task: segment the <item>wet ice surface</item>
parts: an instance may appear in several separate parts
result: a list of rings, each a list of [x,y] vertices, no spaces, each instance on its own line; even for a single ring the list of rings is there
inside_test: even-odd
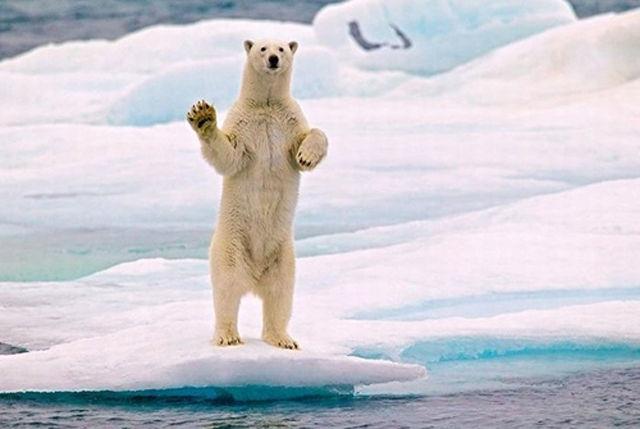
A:
[[[386,38],[390,29],[381,23],[379,2],[345,4],[343,14],[324,13],[313,26],[263,21],[209,21],[186,26],[150,28],[113,42],[95,40],[42,48],[21,57],[0,62],[0,156],[0,306],[0,341],[30,352],[0,356],[0,391],[102,391],[120,401],[129,401],[132,391],[155,397],[161,391],[193,400],[247,400],[318,396],[437,395],[512,387],[514,379],[560,378],[569,373],[621,368],[637,365],[640,351],[640,125],[640,12],[575,21],[564,2],[547,0],[542,11],[504,0],[501,7],[476,23],[473,10],[457,9],[457,21],[441,15],[450,37],[417,34],[411,62],[397,49],[360,61],[349,38],[339,50],[331,50],[335,30],[346,16],[354,13],[368,37]],[[193,100],[204,97],[218,105],[221,117],[236,93],[244,38],[271,34],[300,41],[293,89],[312,124],[325,130],[331,139],[330,155],[318,170],[304,177],[296,222],[297,284],[292,333],[304,348],[298,353],[274,350],[260,343],[260,303],[250,297],[242,305],[240,329],[247,346],[222,350],[210,346],[212,310],[205,255],[220,196],[220,179],[201,159],[198,145],[182,116]],[[452,46],[468,23],[476,33],[475,44],[455,43],[461,57],[428,71],[423,53]],[[499,49],[482,34],[495,21],[529,23],[528,32],[502,30],[507,36]],[[386,11],[412,35],[418,27],[400,8]],[[68,393],[46,396],[47,400],[68,400]],[[432,73],[458,65],[450,73]]]

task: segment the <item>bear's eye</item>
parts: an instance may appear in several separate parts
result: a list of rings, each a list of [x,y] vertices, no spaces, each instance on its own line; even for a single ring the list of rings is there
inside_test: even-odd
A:
[[[284,49],[281,47],[279,47],[279,51],[282,52],[284,52]]]
[[[262,51],[260,52],[265,52],[266,51],[266,47],[262,47],[260,50]]]

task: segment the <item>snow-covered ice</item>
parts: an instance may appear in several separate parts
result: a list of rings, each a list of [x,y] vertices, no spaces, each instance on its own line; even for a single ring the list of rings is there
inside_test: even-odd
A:
[[[532,103],[549,105],[559,101],[574,102],[598,96],[599,92],[618,88],[623,91],[633,91],[637,97],[639,89],[640,63],[637,53],[640,48],[640,10],[620,15],[610,14],[598,16],[569,25],[558,27],[503,47],[460,67],[451,73],[441,75],[431,80],[415,79],[405,83],[396,89],[398,96],[403,97],[411,93],[423,96],[441,94],[447,97],[463,95],[466,99],[478,104],[505,103],[517,104]]]
[[[29,352],[0,356],[0,391],[169,391],[173,394],[224,395],[240,399],[353,393],[422,393],[507,384],[518,377],[560,374],[578,369],[638,363],[640,347],[640,11],[577,21],[564,1],[516,2],[402,1],[357,0],[325,8],[311,26],[273,22],[215,20],[184,26],[154,26],[115,41],[74,42],[44,47],[0,63],[0,333],[0,344],[26,348]],[[218,206],[220,179],[200,158],[198,145],[182,116],[193,99],[208,98],[224,113],[239,87],[243,39],[273,35],[300,41],[293,88],[312,124],[322,127],[330,137],[330,155],[319,169],[303,178],[296,228],[298,267],[292,333],[304,348],[298,353],[273,349],[260,343],[260,303],[250,296],[242,305],[240,327],[246,346],[221,350],[210,345],[212,309],[205,254]],[[347,22],[356,19],[365,38],[387,41],[391,21],[412,39],[413,48],[363,51],[349,38]]]
[[[389,2],[382,0],[353,0],[325,7],[314,17],[314,29],[319,41],[329,49],[336,49],[343,60],[363,68],[374,70],[398,70],[427,75],[444,72],[503,45],[558,25],[574,22],[576,18],[570,5],[563,0],[540,0],[524,2],[519,0],[493,0],[489,2],[481,0],[396,0]]]

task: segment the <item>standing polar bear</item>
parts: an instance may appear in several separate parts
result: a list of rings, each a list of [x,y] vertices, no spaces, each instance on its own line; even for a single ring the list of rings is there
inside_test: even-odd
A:
[[[325,134],[318,129],[309,127],[300,107],[290,94],[290,86],[293,57],[298,46],[297,42],[282,43],[277,41],[264,40],[255,42],[245,41],[244,46],[247,56],[239,98],[231,107],[222,128],[218,128],[215,109],[204,101],[197,102],[187,114],[187,119],[199,138],[203,156],[224,178],[218,222],[210,248],[210,267],[214,298],[215,322],[214,343],[221,346],[242,344],[236,325],[240,300],[245,293],[253,292],[263,300],[263,340],[275,346],[297,350],[298,344],[288,334],[287,327],[291,314],[294,284],[295,262],[293,238],[293,220],[298,195],[300,172],[312,170],[325,157],[328,143]]]

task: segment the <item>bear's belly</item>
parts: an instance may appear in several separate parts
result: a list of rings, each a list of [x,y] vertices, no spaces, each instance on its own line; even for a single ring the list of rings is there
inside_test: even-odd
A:
[[[246,200],[244,211],[246,215],[245,220],[248,232],[246,236],[250,245],[252,258],[257,261],[268,259],[271,254],[277,250],[282,242],[290,238],[294,214],[297,201],[298,186],[297,181],[266,175],[260,175],[261,182],[250,180],[250,183],[254,183],[251,190],[245,194]]]
[[[241,129],[237,130],[237,138],[246,148],[250,158],[247,164],[238,174],[224,178],[223,192],[218,226],[220,235],[237,244],[236,251],[242,252],[241,258],[258,270],[275,256],[284,242],[292,239],[292,224],[297,201],[299,181],[299,172],[295,170],[289,159],[289,149],[292,138],[275,118],[265,115],[257,115],[256,120],[245,123]]]
[[[243,261],[242,265],[248,267],[250,271],[255,277],[259,277],[273,261],[277,259],[283,245],[292,240],[292,224],[296,201],[283,192],[271,191],[265,192],[255,189],[244,194],[242,199],[228,198],[234,202],[225,205],[223,197],[223,205],[214,237],[231,246],[226,248],[223,252],[229,259],[231,265],[236,265],[236,261]]]

